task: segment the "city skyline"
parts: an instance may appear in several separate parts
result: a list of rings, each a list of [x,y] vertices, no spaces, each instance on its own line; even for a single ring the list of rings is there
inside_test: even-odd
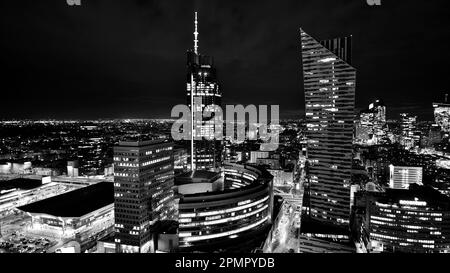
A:
[[[275,4],[250,0],[239,5],[222,1],[184,1],[180,4],[158,0],[117,2],[113,3],[102,0],[68,0],[39,4],[25,1],[24,7],[6,3],[11,12],[3,29],[6,89],[0,112],[0,253],[168,253],[172,269],[211,269],[227,267],[237,269],[271,269],[283,262],[278,255],[258,257],[261,253],[450,253],[450,105],[446,89],[446,70],[437,67],[447,63],[446,44],[440,41],[449,32],[435,20],[446,14],[439,9],[431,17],[429,4],[350,0],[332,3],[324,0],[286,1]],[[423,33],[438,54],[430,53],[416,40],[419,33]],[[188,256],[199,253],[206,255],[199,259]],[[420,25],[419,14],[429,25]],[[214,255],[222,261],[210,259],[207,255]],[[239,256],[224,258],[236,252]]]
[[[430,63],[442,63],[449,57],[432,54],[423,55],[422,47],[412,38],[423,32],[435,47],[445,47],[439,40],[448,34],[437,20],[446,18],[443,11],[431,14],[431,4],[413,2],[406,6],[400,3],[384,3],[380,6],[370,6],[364,1],[348,1],[337,4],[330,1],[299,2],[295,1],[284,1],[273,8],[266,1],[254,6],[249,2],[238,6],[229,3],[192,1],[173,6],[170,1],[134,2],[121,3],[87,2],[75,7],[68,6],[63,0],[38,3],[24,1],[19,8],[15,3],[4,4],[9,11],[4,20],[5,27],[2,31],[6,41],[2,44],[7,71],[4,76],[8,87],[3,98],[5,105],[0,111],[3,118],[43,118],[66,119],[125,118],[166,118],[170,116],[170,107],[184,102],[181,95],[185,89],[182,65],[184,52],[191,47],[193,26],[185,22],[192,22],[192,11],[198,11],[202,22],[200,47],[207,48],[208,53],[216,57],[216,65],[223,90],[227,95],[222,103],[241,104],[279,104],[281,118],[300,118],[304,115],[302,79],[298,64],[301,57],[298,53],[299,44],[295,36],[300,26],[320,39],[328,39],[336,36],[351,35],[360,46],[353,50],[354,65],[359,68],[358,87],[356,106],[360,111],[371,101],[380,98],[386,102],[388,118],[397,118],[400,112],[411,112],[422,120],[432,120],[431,103],[442,101],[446,90],[444,70],[432,71],[417,69]],[[425,18],[435,31],[426,33],[418,17]],[[25,95],[20,108],[16,107],[18,100],[16,94]],[[408,79],[421,79],[418,83]],[[317,24],[318,19],[325,24]],[[328,9],[319,8],[326,5]]]

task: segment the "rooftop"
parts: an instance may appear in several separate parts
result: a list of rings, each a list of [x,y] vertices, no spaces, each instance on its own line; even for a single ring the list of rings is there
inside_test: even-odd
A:
[[[120,140],[118,145],[122,147],[138,147],[152,145],[167,143],[171,143],[168,140],[164,139],[155,139],[151,140],[147,139],[148,140],[136,139],[128,139],[126,140]]]
[[[42,181],[40,180],[19,178],[15,179],[3,181],[0,181],[0,196],[4,194],[5,194],[11,190],[15,189],[28,190],[36,188],[42,185]],[[6,191],[4,192],[2,194],[2,191]]]
[[[197,170],[193,172],[192,171],[186,172],[177,176],[180,178],[190,178],[194,180],[210,180],[216,178],[219,174],[220,176],[220,172],[214,172],[203,170]]]
[[[403,199],[406,200],[414,200],[416,197],[422,201],[426,201],[428,205],[434,207],[443,209],[448,210],[450,209],[450,197],[443,194],[429,186],[419,185],[411,183],[408,190],[398,189],[394,189],[388,188],[385,193],[372,193],[370,194],[375,195],[383,196],[388,200],[395,202]]]
[[[179,225],[177,221],[169,220],[164,220],[162,221],[157,221],[151,228],[153,232],[161,234],[176,234],[178,231],[178,227]]]
[[[112,182],[101,182],[79,189],[78,189],[59,195],[26,205],[18,208],[23,211],[31,213],[39,213],[62,217],[80,217],[108,205],[114,203],[114,187]]]
[[[305,215],[302,216],[301,225],[301,233],[304,234],[310,233],[315,234],[322,234],[343,235],[349,235],[349,232],[347,228],[335,225],[332,225],[328,224],[312,219]]]

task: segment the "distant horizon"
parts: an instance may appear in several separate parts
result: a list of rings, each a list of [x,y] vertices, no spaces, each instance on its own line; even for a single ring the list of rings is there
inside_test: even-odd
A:
[[[422,44],[417,42],[417,37],[424,37],[433,52],[447,52],[447,44],[441,41],[450,39],[446,26],[449,19],[444,10],[437,8],[435,2],[409,1],[407,7],[400,1],[385,1],[381,6],[369,6],[364,0],[339,2],[326,0],[301,1],[283,0],[275,5],[270,1],[236,3],[228,1],[160,1],[84,1],[81,6],[68,6],[66,1],[53,0],[49,1],[8,1],[3,4],[4,10],[1,47],[4,67],[1,118],[38,118],[77,119],[142,117],[167,118],[173,105],[186,103],[186,51],[194,47],[194,11],[198,11],[199,29],[198,44],[200,53],[213,56],[225,104],[280,105],[280,115],[284,118],[303,118],[304,100],[299,28],[303,29],[318,40],[352,35],[352,64],[357,70],[356,93],[356,108],[363,109],[376,98],[382,98],[387,106],[388,117],[395,118],[399,113],[408,112],[425,120],[432,119],[432,102],[443,100],[448,90],[446,69],[441,69],[436,65],[450,63],[449,54],[430,54]]]
[[[97,117],[46,117],[43,116],[39,117],[0,117],[0,121],[19,120],[52,120],[61,121],[80,120],[84,121],[95,120],[128,120],[126,119],[135,120],[175,120],[179,118],[175,117],[170,117],[170,111],[168,111],[169,116],[163,117],[162,116],[156,117],[130,116],[123,115],[107,117],[103,116]],[[395,120],[400,118],[400,113],[408,113],[412,115],[417,117],[419,121],[434,121],[434,114],[432,105],[435,103],[445,103],[435,101],[430,103],[430,107],[425,109],[413,109],[411,106],[391,109],[388,104],[386,105],[387,113],[387,119],[391,120]],[[280,107],[280,120],[295,119],[305,119],[305,114],[303,108],[296,111],[283,111]],[[374,102],[372,101],[368,103],[366,108],[355,108],[355,115],[368,108],[369,103]],[[246,106],[245,104],[242,105]]]

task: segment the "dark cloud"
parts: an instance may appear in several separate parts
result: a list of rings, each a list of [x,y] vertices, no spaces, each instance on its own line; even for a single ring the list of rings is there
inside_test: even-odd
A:
[[[200,17],[200,52],[214,56],[223,90],[225,103],[280,104],[282,115],[291,116],[302,112],[304,105],[300,61],[299,26],[318,39],[323,39],[352,34],[354,39],[354,65],[358,70],[357,105],[360,109],[378,96],[386,101],[391,117],[405,110],[418,114],[423,118],[431,118],[431,102],[442,98],[447,86],[449,55],[447,50],[449,11],[438,6],[446,1],[383,1],[380,7],[369,7],[364,0],[327,1],[323,0],[300,1],[296,0],[271,1],[267,0],[230,1],[216,0],[200,1],[82,0],[82,7],[68,7],[65,0],[33,1],[2,1],[2,64],[6,70],[2,75],[3,83],[1,117],[62,118],[135,117],[169,117],[172,106],[185,101],[185,51],[192,47],[193,11],[198,10]]]

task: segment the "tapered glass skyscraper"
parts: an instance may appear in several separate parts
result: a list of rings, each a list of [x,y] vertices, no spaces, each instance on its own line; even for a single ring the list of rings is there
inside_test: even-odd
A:
[[[351,37],[339,38],[319,42],[310,36],[301,29],[301,39],[306,116],[308,144],[307,154],[309,163],[310,201],[310,216],[314,219],[329,224],[344,226],[349,223],[350,207],[350,196],[352,157],[352,144],[354,125],[354,114],[356,71],[351,64]]]

